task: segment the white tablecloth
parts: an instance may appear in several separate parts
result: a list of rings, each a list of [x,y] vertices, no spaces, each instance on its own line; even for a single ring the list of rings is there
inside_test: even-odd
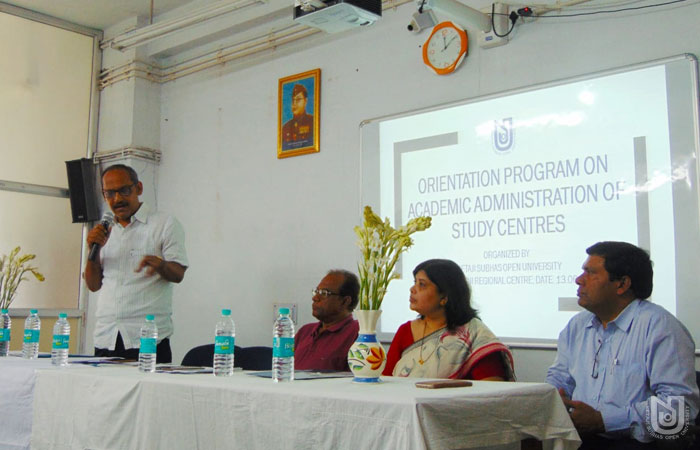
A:
[[[515,442],[527,437],[555,440],[556,447],[567,450],[579,447],[578,436],[554,388],[546,384],[477,382],[472,387],[434,390],[419,389],[414,386],[415,379],[382,378],[384,382],[374,385],[353,383],[349,378],[296,381],[277,385],[270,380],[240,373],[226,379],[210,375],[141,374],[135,367],[97,367],[75,366],[66,370],[39,371],[35,387],[32,438],[32,449],[230,449],[396,449],[419,450],[470,448]]]
[[[0,357],[0,450],[24,450],[29,449],[32,424],[32,406],[35,381],[35,370],[41,368],[51,368],[50,358],[28,360],[14,356]]]

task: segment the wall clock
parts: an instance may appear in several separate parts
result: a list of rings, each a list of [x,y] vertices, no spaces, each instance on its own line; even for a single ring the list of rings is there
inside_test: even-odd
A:
[[[467,33],[460,27],[449,21],[445,21],[440,23],[434,27],[431,34],[423,46],[423,61],[434,72],[439,75],[445,75],[453,72],[462,62],[467,53],[468,43]]]

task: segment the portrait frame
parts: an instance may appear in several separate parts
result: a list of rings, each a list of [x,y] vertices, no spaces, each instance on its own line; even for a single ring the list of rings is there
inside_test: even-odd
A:
[[[277,153],[278,159],[318,152],[320,151],[320,86],[321,68],[312,70],[278,79],[278,140]],[[295,114],[292,108],[300,109],[302,101],[304,105],[303,111]]]

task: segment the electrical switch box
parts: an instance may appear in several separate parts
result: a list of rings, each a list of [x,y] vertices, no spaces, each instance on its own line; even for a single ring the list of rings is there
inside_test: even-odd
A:
[[[509,9],[508,5],[501,3],[495,3],[493,7],[489,6],[482,9],[480,11],[490,16],[491,16],[493,8],[493,18],[492,22],[493,26],[492,30],[488,32],[479,32],[478,42],[480,47],[486,49],[504,45],[508,42],[508,37],[500,37],[496,35],[496,31],[500,35],[504,35],[508,33],[511,25],[511,22],[508,16],[509,14]]]

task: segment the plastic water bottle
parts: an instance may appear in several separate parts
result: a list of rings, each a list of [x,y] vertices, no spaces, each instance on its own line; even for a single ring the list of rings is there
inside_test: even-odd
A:
[[[214,375],[219,376],[230,376],[233,374],[234,360],[235,325],[231,315],[230,309],[223,309],[219,320],[216,325],[215,334],[215,346],[213,366],[214,370]]]
[[[34,359],[38,357],[41,322],[36,309],[30,310],[30,314],[25,321],[22,354],[24,358],[30,359]]]
[[[273,347],[272,370],[272,378],[274,382],[285,382],[294,380],[294,335],[295,333],[294,324],[290,317],[288,308],[280,308],[278,317],[274,324],[273,331]]]
[[[70,336],[70,325],[67,319],[66,313],[60,313],[59,318],[56,322],[53,329],[53,337],[52,344],[51,361],[53,365],[63,367],[68,365],[69,342]]]
[[[140,335],[139,370],[143,372],[155,372],[157,353],[158,330],[154,319],[154,315],[147,315],[145,322],[141,328]]]
[[[0,357],[7,356],[9,352],[10,342],[11,320],[7,309],[2,309],[0,312]]]

